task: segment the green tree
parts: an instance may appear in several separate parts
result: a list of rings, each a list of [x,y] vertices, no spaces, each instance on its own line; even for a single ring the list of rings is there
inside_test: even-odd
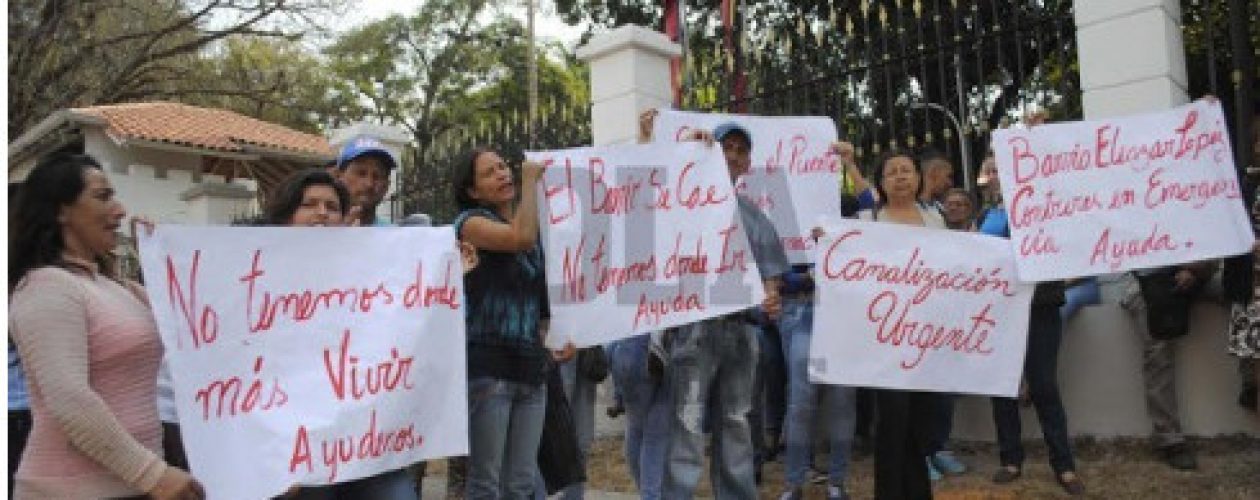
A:
[[[395,15],[346,33],[324,51],[334,77],[332,102],[342,122],[369,120],[403,127],[413,138],[413,147],[403,173],[402,202],[407,211],[422,210],[444,219],[453,208],[449,193],[449,173],[452,160],[480,138],[489,141],[524,130],[527,115],[526,62],[530,50],[522,24],[483,0],[429,0],[410,15]],[[538,48],[539,91],[545,109],[589,102],[585,74],[558,45]]]
[[[424,3],[410,16],[395,15],[348,32],[325,51],[335,78],[335,100],[345,121],[370,119],[400,126],[408,130],[418,144],[427,144],[438,134],[452,125],[435,118],[443,105],[484,84],[492,75],[498,61],[495,53],[502,41],[495,36],[499,31],[494,23],[482,22],[490,6],[485,0],[432,0]]]
[[[155,96],[178,99],[189,104],[226,109],[266,121],[313,133],[321,133],[337,118],[340,110],[334,99],[334,78],[324,61],[301,44],[290,40],[253,37],[233,37],[190,65],[187,70],[198,76]]]
[[[191,70],[209,50],[232,37],[295,38],[315,28],[314,17],[337,9],[342,0],[260,0],[245,2],[234,0],[16,0],[9,3],[9,136],[11,140],[55,110],[70,107],[152,99],[245,94],[254,87],[228,86],[226,81],[201,81],[202,73]]]

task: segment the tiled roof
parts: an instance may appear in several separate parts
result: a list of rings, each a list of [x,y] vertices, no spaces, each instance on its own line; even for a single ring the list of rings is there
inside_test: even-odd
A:
[[[107,122],[107,133],[118,139],[138,139],[234,153],[250,152],[250,146],[266,149],[287,151],[303,155],[317,155],[331,158],[336,154],[328,141],[322,136],[300,132],[289,128],[220,109],[203,108],[171,102],[148,102],[98,106],[72,109],[75,113],[98,117]]]

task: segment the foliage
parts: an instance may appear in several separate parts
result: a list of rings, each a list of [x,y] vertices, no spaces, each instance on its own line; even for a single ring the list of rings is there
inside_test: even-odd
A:
[[[214,69],[216,65],[201,60],[219,44],[233,37],[294,38],[314,28],[314,16],[335,10],[342,0],[260,0],[245,2],[234,0],[17,0],[9,2],[9,136],[11,140],[51,113],[61,108],[132,101],[163,99],[193,100],[209,96],[247,96],[278,82],[211,78],[196,69]],[[219,49],[230,53],[232,47]]]
[[[735,54],[724,47],[726,35],[717,12],[720,1],[685,1],[688,54],[684,108],[743,111],[765,114],[808,114],[833,116],[844,135],[870,148],[925,145],[945,150],[955,144],[943,115],[913,109],[915,103],[928,102],[944,105],[960,118],[977,151],[984,143],[986,131],[1033,108],[1050,109],[1055,118],[1079,117],[1079,87],[1074,56],[1075,34],[1071,21],[1071,0],[1026,0],[1015,2],[994,2],[975,0],[740,0],[742,26],[731,36],[741,47]],[[659,10],[658,2],[642,0],[614,2],[559,1],[558,7],[569,20],[584,20],[607,27],[635,21]],[[748,101],[732,102],[737,65],[747,77]]]
[[[408,15],[396,15],[347,32],[323,52],[334,77],[332,102],[341,123],[366,120],[403,127],[413,138],[413,147],[404,167],[400,202],[406,212],[423,211],[443,220],[453,208],[448,196],[450,163],[478,140],[506,141],[508,136],[522,137],[528,111],[528,46],[523,25],[484,0],[430,0]],[[586,73],[557,46],[537,47],[540,102],[551,109],[590,101]]]
[[[197,76],[198,85],[216,84],[208,91],[197,88],[181,88],[162,97],[186,96],[181,101],[195,105],[233,110],[248,116],[313,133],[321,133],[338,114],[333,98],[334,77],[320,59],[299,43],[287,40],[255,37],[235,37],[227,40],[220,48],[195,61],[188,69]]]

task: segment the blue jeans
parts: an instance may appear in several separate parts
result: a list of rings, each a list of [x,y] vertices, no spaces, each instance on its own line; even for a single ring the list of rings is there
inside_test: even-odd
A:
[[[783,311],[779,323],[783,341],[783,354],[788,363],[788,398],[785,422],[785,482],[789,488],[803,487],[808,479],[808,470],[812,460],[813,442],[811,432],[820,397],[827,417],[830,448],[829,478],[832,484],[843,484],[846,475],[854,433],[856,416],[856,389],[847,386],[814,384],[809,381],[808,370],[814,307],[812,300],[795,298],[783,300]]]
[[[625,453],[627,463],[643,500],[659,500],[663,498],[662,491],[670,436],[672,403],[668,383],[652,381],[647,369],[647,359],[650,339],[646,334],[614,342],[607,347],[611,366],[611,374],[618,390],[622,396],[626,418]]]
[[[705,444],[702,422],[711,404],[712,450],[714,461],[711,467],[711,479],[715,498],[754,500],[758,497],[754,477],[754,453],[748,416],[751,407],[758,355],[755,327],[745,322],[739,313],[683,326],[672,331],[669,346],[668,378],[674,398],[672,417],[673,421],[663,495],[670,500],[684,500],[692,498],[703,468]]]
[[[415,482],[408,467],[357,480],[328,486],[302,488],[295,498],[301,500],[419,500]]]
[[[1101,303],[1101,292],[1096,278],[1092,277],[1082,278],[1082,280],[1073,286],[1069,287],[1065,290],[1065,303],[1060,308],[1060,313],[1063,325],[1066,326],[1069,320],[1083,307],[1089,305],[1097,305]]]
[[[466,494],[469,500],[527,500],[534,494],[537,456],[546,411],[546,386],[542,383],[531,385],[488,377],[478,377],[469,380],[469,434],[470,448]]]
[[[1030,316],[1024,375],[1048,448],[1050,465],[1057,474],[1075,470],[1074,462],[1067,427],[1066,415],[1059,391],[1057,379],[1057,359],[1062,333],[1061,318],[1055,306],[1034,305]],[[1021,466],[1025,457],[1022,442],[1021,424],[1017,400],[1013,398],[992,398],[992,407],[999,446],[999,456],[1001,465]]]

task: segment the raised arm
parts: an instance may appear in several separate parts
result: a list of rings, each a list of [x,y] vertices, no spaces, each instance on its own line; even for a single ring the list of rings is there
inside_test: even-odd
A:
[[[832,152],[839,157],[846,176],[853,183],[854,189],[853,195],[858,195],[870,188],[870,185],[861,173],[856,161],[856,154],[855,147],[850,143],[846,141],[838,141],[832,144]]]
[[[508,222],[504,223],[485,217],[471,216],[457,226],[458,238],[480,249],[498,252],[518,252],[528,250],[534,246],[537,241],[539,227],[538,222],[538,209],[536,195],[536,185],[542,175],[543,167],[536,162],[526,161],[522,168],[521,201]]]

